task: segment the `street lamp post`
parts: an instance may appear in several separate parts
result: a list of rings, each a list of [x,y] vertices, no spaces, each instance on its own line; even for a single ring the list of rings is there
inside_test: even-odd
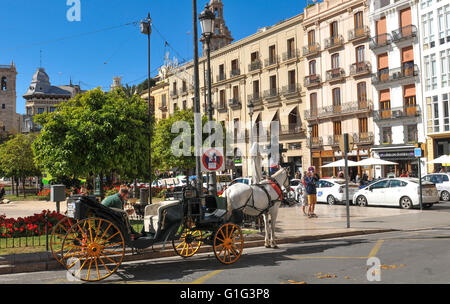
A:
[[[147,18],[140,22],[140,29],[142,34],[146,34],[148,38],[148,116],[150,132],[149,133],[149,160],[148,158],[149,166],[149,172],[150,176],[149,181],[149,204],[152,204],[152,176],[151,153],[151,143],[152,139],[151,124],[152,119],[151,98],[150,90],[151,84],[151,80],[150,76],[151,76],[150,53],[150,38],[152,30],[151,27],[151,20],[149,12]]]
[[[215,15],[209,8],[207,5],[199,17],[200,22],[203,36],[206,42],[207,64],[208,90],[208,115],[209,121],[213,121],[213,108],[212,104],[211,79],[210,44],[210,39],[213,34]],[[209,176],[208,186],[210,194],[217,195],[217,184],[216,175],[213,171]]]
[[[309,140],[310,152],[310,166],[314,165],[313,164],[312,155],[312,126],[310,125],[308,125]]]
[[[250,151],[253,147],[253,127],[252,118],[254,111],[254,105],[251,99],[248,103],[247,106],[250,118],[250,127],[249,144],[249,149]],[[248,170],[248,163],[247,165],[247,172]],[[251,155],[249,156],[253,156],[255,155]]]

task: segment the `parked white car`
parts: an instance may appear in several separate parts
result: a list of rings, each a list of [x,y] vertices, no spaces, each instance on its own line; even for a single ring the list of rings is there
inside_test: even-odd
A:
[[[396,178],[394,179],[384,179],[356,192],[353,197],[353,201],[360,206],[399,206],[404,209],[411,209],[420,205],[419,194],[420,196],[419,179],[415,178]],[[431,208],[434,204],[439,203],[439,195],[436,186],[432,183],[424,181],[422,185],[423,203],[423,208]]]
[[[439,193],[439,195],[442,201],[450,201],[450,174],[444,173],[438,173],[434,174],[430,174],[423,177],[423,180],[435,184],[437,189]]]
[[[338,203],[342,203],[345,202],[346,198],[345,184],[345,180],[341,179],[321,179],[317,184],[317,202],[326,203],[330,205],[334,205]],[[353,197],[354,193],[358,192],[359,186],[354,183],[349,183],[349,200],[351,201]]]

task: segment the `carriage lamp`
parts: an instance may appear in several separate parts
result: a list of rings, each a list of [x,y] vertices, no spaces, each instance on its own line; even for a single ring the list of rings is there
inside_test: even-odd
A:
[[[252,117],[254,113],[254,105],[252,101],[253,100],[250,100],[247,105],[248,111],[250,118],[250,140],[254,139],[253,138],[253,126]],[[249,142],[252,143],[252,141]]]
[[[215,18],[215,14],[210,10],[208,5],[207,5],[199,17],[202,33],[205,37],[205,38],[209,38],[213,33],[214,24]]]

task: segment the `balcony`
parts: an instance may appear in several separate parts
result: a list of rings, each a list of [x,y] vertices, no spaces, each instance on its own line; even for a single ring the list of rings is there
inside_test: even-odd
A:
[[[416,105],[412,106],[410,106],[398,107],[389,109],[385,109],[381,110],[375,112],[374,116],[374,120],[377,121],[392,120],[410,118],[415,118],[420,117],[421,113],[420,107]]]
[[[368,26],[363,26],[365,27],[357,28],[353,29],[348,32],[348,40],[352,42],[364,39],[366,39],[370,38],[370,30]]]
[[[417,27],[414,25],[409,25],[404,27],[403,27],[392,32],[393,42],[397,43],[402,41],[412,39],[416,37],[417,37]]]
[[[331,37],[326,39],[325,41],[325,45],[324,49],[326,50],[326,49],[330,50],[341,47],[344,45],[344,39],[342,35],[338,35],[338,36]]]
[[[219,73],[219,76],[218,74],[216,78],[217,82],[218,82],[226,80],[226,76],[225,73]]]
[[[239,108],[241,107],[241,103],[240,100],[239,100],[235,98],[231,99],[230,98],[228,103],[231,108],[236,109],[234,108]]]
[[[185,96],[183,95],[187,95],[188,91],[187,87],[182,87],[184,88],[180,88],[179,91],[178,95]]]
[[[282,95],[289,98],[290,97],[294,97],[301,93],[301,88],[300,84],[293,83],[295,84],[290,84],[287,86],[283,86],[282,89]]]
[[[174,98],[178,97],[178,90],[174,89],[170,91],[170,95],[173,99]]]
[[[371,39],[370,46],[369,44],[370,49],[374,50],[388,45],[392,42],[392,37],[390,34],[384,33],[386,34],[381,34],[376,36],[372,38]]]
[[[252,72],[261,70],[262,66],[262,64],[260,60],[256,60],[254,61],[248,66],[249,72]]]
[[[389,83],[390,84],[395,81],[399,81],[408,82],[408,80],[414,80],[419,74],[419,70],[417,64],[409,64],[411,65],[406,65],[402,67],[393,69],[384,69],[379,71],[372,76],[372,84],[377,85]]]
[[[345,79],[345,70],[342,68],[334,68],[336,69],[329,70],[327,71],[326,76],[326,80],[329,81],[338,81],[343,79],[344,77]]]
[[[307,57],[312,56],[313,56],[319,53],[321,49],[320,48],[320,44],[318,43],[317,43],[303,47],[303,56]]]
[[[342,135],[333,135],[331,136],[332,135],[328,136],[328,145],[335,147],[340,145],[340,141],[342,137]]]
[[[266,90],[263,95],[264,99],[270,101],[272,99],[278,98],[279,96],[279,92],[278,88],[271,88],[273,89]]]
[[[359,63],[355,63],[350,66],[350,76],[361,76],[370,74],[372,69],[370,62],[357,62]]]
[[[256,93],[250,94],[247,97],[248,102],[250,102],[251,101],[256,107],[256,105],[260,105],[262,103],[262,99],[260,93],[258,92],[254,92]]]
[[[232,69],[230,72],[230,78],[233,78],[241,75],[240,70],[241,69]]]
[[[279,62],[279,57],[277,56],[272,57],[267,59],[265,59],[265,65],[263,66],[268,67],[273,66],[278,64]]]
[[[322,148],[323,146],[323,138],[321,137],[309,137],[307,143],[307,148],[311,149],[315,149]]]
[[[305,132],[305,130],[302,126],[302,125],[295,123],[297,124],[293,124],[281,125],[280,130],[280,139],[283,140],[297,136],[297,137]]]
[[[332,105],[312,110],[305,111],[305,119],[308,120],[326,119],[340,117],[346,115],[352,115],[365,113],[369,112],[373,110],[373,104],[371,100],[364,100],[358,101],[345,103],[338,105]]]
[[[223,112],[227,110],[227,108],[224,100],[220,101],[219,102],[217,105],[217,109],[219,112]]]
[[[374,143],[374,136],[373,132],[365,132],[363,133],[354,133],[353,136],[354,143],[358,145],[373,145]]]
[[[293,49],[295,50],[290,50],[282,55],[283,62],[288,61],[294,59],[298,59],[300,57],[300,53],[298,49]]]
[[[320,85],[321,81],[321,79],[320,75],[316,74],[314,75],[310,75],[305,77],[304,80],[304,86],[306,87],[310,87]]]

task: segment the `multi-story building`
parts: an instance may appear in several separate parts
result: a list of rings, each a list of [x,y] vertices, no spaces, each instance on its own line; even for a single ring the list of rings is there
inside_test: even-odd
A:
[[[327,169],[322,167],[343,157],[339,147],[340,142],[343,138],[343,134],[348,133],[354,138],[354,149],[349,154],[349,160],[358,161],[369,156],[371,147],[374,143],[372,85],[371,76],[372,69],[369,46],[370,34],[368,18],[368,7],[366,1],[360,0],[326,0],[321,3],[317,3],[305,9],[303,23],[305,44],[302,55],[305,60],[303,64],[306,72],[304,83],[306,90],[305,100],[307,107],[305,118],[308,122],[310,134],[308,144],[311,150],[312,164],[318,169],[322,176],[336,176],[338,168]],[[352,177],[356,176],[364,168],[350,168],[350,173]]]
[[[12,134],[16,133],[20,131],[20,115],[16,113],[16,77],[17,73],[16,68],[12,61],[11,65],[0,65],[0,129],[0,133],[7,134]]]
[[[376,176],[382,176],[391,171],[398,175],[403,171],[408,171],[413,175],[418,175],[418,163],[414,155],[414,149],[417,143],[425,142],[423,118],[423,98],[420,78],[421,68],[421,52],[418,34],[418,0],[371,0],[369,17],[370,21],[371,39],[370,48],[372,52],[373,74],[372,82],[373,86],[375,133],[375,145],[372,150],[375,157],[396,162],[398,166],[388,166],[376,169]]]
[[[450,155],[450,112],[449,108],[450,90],[450,4],[448,1],[432,0],[422,0],[419,5],[420,25],[420,46],[422,49],[423,61],[422,82],[424,89],[424,124],[426,125],[428,162],[443,155]],[[427,171],[432,172],[436,169],[440,169],[440,166],[435,166],[430,164]]]
[[[82,93],[80,86],[71,84],[63,86],[51,86],[49,78],[43,67],[37,69],[37,70],[33,76],[32,81],[27,91],[23,96],[26,101],[26,112],[23,118],[23,126],[22,133],[36,132],[40,132],[40,126],[34,123],[33,118],[36,114],[49,113],[55,111],[57,105],[62,102],[69,100],[77,95],[77,94]]]
[[[246,130],[244,146],[234,145],[234,157],[230,157],[234,162],[233,170],[238,176],[250,174],[246,157],[250,148],[248,137],[250,125],[255,127],[262,123],[266,126],[272,122],[278,122],[280,129],[280,144],[288,151],[283,154],[282,162],[291,165],[292,172],[304,169],[310,164],[309,153],[307,149],[307,126],[300,116],[304,112],[303,91],[300,81],[304,75],[304,65],[299,51],[303,45],[303,13],[270,27],[263,28],[256,33],[239,41],[233,43],[222,35],[230,37],[228,30],[224,32],[223,4],[218,0],[212,0],[211,4],[219,21],[216,32],[222,39],[221,47],[211,53],[212,98],[213,102],[214,118],[227,126],[237,125],[233,132],[237,135],[239,130]],[[188,62],[169,74],[169,94],[167,108],[163,108],[169,116],[176,109],[193,108],[194,102],[193,62]],[[205,66],[207,57],[203,56],[199,59],[200,75],[200,101],[202,113],[207,113],[207,101],[205,79]],[[249,100],[256,106],[251,121],[248,109]],[[268,173],[269,159],[263,158],[264,170]],[[162,115],[160,107],[156,107],[156,116]]]

